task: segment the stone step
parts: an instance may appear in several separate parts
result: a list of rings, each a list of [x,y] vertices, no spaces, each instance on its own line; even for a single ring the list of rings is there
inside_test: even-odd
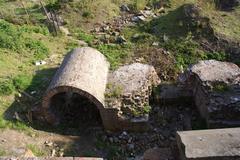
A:
[[[180,153],[181,160],[240,160],[240,128],[230,128],[226,129],[219,129],[207,130],[191,131],[187,131],[177,132],[177,140],[178,146]]]

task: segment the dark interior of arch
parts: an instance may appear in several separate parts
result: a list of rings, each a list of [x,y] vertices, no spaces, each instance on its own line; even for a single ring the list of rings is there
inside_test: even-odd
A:
[[[84,127],[85,128],[98,126],[102,124],[99,110],[95,104],[93,103],[87,98],[78,94],[78,93],[69,92],[65,92],[63,93],[59,93],[55,95],[51,98],[50,107],[50,111],[57,117],[59,126],[61,126],[71,128],[80,128]]]

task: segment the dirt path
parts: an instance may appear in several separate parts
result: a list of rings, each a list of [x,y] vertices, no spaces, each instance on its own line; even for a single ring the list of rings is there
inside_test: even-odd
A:
[[[61,152],[63,152],[63,156],[84,156],[90,154],[88,151],[95,150],[95,137],[90,134],[82,134],[82,136],[61,135],[59,134],[42,131],[35,130],[30,133],[26,133],[22,131],[13,130],[9,129],[0,129],[0,152],[2,152],[2,156],[13,156],[20,157],[25,155],[26,151],[30,149],[34,154],[39,154],[35,156],[60,156]],[[56,154],[52,155],[54,151]]]

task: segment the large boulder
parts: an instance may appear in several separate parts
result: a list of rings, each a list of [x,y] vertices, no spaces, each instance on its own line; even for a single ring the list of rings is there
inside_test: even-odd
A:
[[[189,67],[185,73],[180,76],[180,82],[185,83],[186,87],[192,90],[195,102],[201,115],[206,121],[209,128],[232,126],[240,126],[240,68],[236,65],[232,63],[216,61],[217,60],[208,60],[206,61],[200,61],[199,63]]]

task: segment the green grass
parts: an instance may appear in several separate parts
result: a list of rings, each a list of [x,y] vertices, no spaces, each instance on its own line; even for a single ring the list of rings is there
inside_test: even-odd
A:
[[[132,113],[134,117],[140,117],[146,115],[144,114],[149,114],[151,111],[151,106],[150,106],[147,104],[142,107],[138,107],[136,106],[132,107]]]
[[[226,37],[230,39],[239,41],[240,39],[240,7],[235,8],[233,11],[229,12],[222,11],[218,10],[213,2],[208,0],[204,0],[202,1],[198,1],[198,3],[203,9],[201,14],[210,18],[210,22],[212,27],[214,28],[215,32]]]
[[[28,144],[27,147],[30,151],[31,150],[36,157],[41,157],[46,156],[46,153],[36,145],[32,144]]]
[[[0,19],[0,68],[1,66],[0,75],[0,128],[9,128],[28,133],[33,132],[27,121],[23,120],[23,122],[13,120],[13,116],[14,112],[17,112],[24,117],[30,107],[38,100],[40,100],[48,85],[55,71],[54,67],[61,62],[61,59],[67,51],[77,46],[75,43],[73,46],[74,40],[68,38],[61,35],[57,37],[53,37],[48,31],[46,27],[30,25],[17,25]],[[43,66],[35,66],[34,62],[38,60],[46,60],[51,54],[58,59],[51,59],[50,63]],[[36,94],[32,96],[37,100],[33,102],[33,100],[28,98],[22,93],[20,98],[18,93],[26,92],[30,95],[31,91],[36,91]]]
[[[31,32],[35,32],[31,26],[29,30],[25,29],[28,27],[24,26],[23,28],[19,26],[14,25],[3,20],[0,20],[0,48],[4,49],[8,49],[11,50],[20,54],[27,54],[27,52],[31,52],[29,53],[33,54],[34,59],[40,59],[45,58],[48,56],[49,52],[48,48],[39,40],[34,39],[30,37],[26,37],[25,34]]]
[[[6,156],[6,151],[5,151],[1,149],[0,150],[0,158],[2,156]]]
[[[74,37],[80,40],[82,40],[89,44],[90,45],[91,45],[93,40],[94,40],[95,37],[94,36],[83,31],[79,29],[77,29],[73,31],[74,33]]]
[[[115,69],[126,61],[126,59],[130,57],[131,55],[131,46],[130,44],[116,45],[115,44],[111,45],[106,44],[102,44],[95,47],[100,51],[100,52],[106,56],[108,61],[109,61],[111,65],[111,69]]]
[[[0,83],[0,95],[9,95],[13,93],[15,89],[15,85],[14,87],[12,80],[1,80]]]

